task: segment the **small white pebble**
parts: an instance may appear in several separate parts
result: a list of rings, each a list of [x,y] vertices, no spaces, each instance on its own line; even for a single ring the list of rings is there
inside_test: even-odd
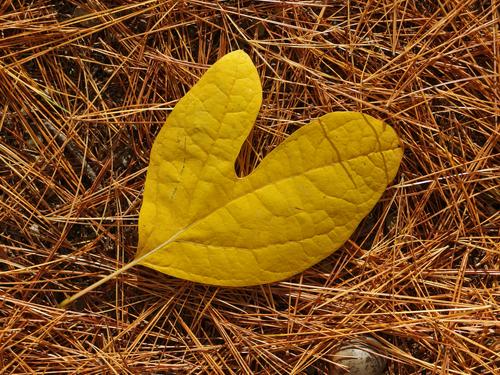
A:
[[[373,345],[378,342],[370,337],[362,340],[351,341],[342,346],[339,350],[333,353],[330,360],[336,364],[330,365],[329,375],[338,375],[342,374],[359,375],[382,375],[387,365],[386,359],[375,354],[376,350]]]

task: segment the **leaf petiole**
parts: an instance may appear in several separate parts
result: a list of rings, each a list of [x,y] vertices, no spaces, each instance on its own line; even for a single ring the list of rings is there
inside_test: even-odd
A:
[[[79,298],[103,284],[121,274],[136,265],[142,262],[145,258],[149,256],[168,245],[176,240],[179,235],[184,231],[182,229],[170,238],[146,253],[130,262],[108,275],[87,287],[73,295],[63,300],[57,307],[63,309],[65,308]]]

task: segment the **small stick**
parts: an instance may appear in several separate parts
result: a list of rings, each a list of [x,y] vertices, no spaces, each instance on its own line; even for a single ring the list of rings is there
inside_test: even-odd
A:
[[[89,163],[86,161],[84,156],[81,152],[76,145],[75,141],[67,138],[66,135],[56,128],[48,121],[43,121],[44,124],[49,130],[52,134],[66,149],[76,160],[81,160],[81,164],[85,171],[87,176],[91,181],[95,181],[97,177],[96,173]]]

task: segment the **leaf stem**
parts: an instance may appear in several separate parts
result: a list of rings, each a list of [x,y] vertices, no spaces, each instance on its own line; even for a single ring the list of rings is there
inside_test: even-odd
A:
[[[122,267],[80,291],[73,295],[67,298],[57,305],[60,308],[66,308],[70,304],[82,296],[93,290],[99,286],[119,275],[124,272],[143,261],[147,257],[168,245],[176,240],[179,235],[188,228],[183,228],[176,233],[167,240],[162,243],[156,247],[137,258],[136,258]]]
[[[130,268],[136,265],[141,261],[143,257],[138,257],[140,258],[135,259],[131,262],[127,264],[108,275],[89,286],[73,295],[67,298],[57,305],[60,308],[66,308],[70,304],[82,296],[115,277],[124,272]]]

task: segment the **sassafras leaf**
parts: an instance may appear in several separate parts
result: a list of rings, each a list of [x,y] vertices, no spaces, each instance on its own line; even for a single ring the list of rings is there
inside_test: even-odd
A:
[[[139,244],[135,262],[173,276],[203,283],[226,286],[241,286],[261,284],[281,280],[300,272],[320,261],[337,249],[348,239],[363,218],[369,213],[397,172],[402,156],[398,137],[390,126],[368,115],[352,112],[336,112],[327,114],[300,128],[268,155],[250,175],[240,179],[235,174],[234,163],[242,144],[253,126],[262,101],[261,85],[255,66],[244,52],[236,51],[226,55],[211,67],[198,82],[177,104],[153,144],[139,219]]]

